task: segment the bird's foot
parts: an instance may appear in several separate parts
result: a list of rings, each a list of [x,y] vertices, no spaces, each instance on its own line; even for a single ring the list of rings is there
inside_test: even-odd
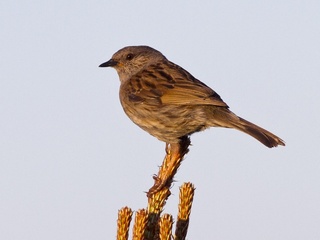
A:
[[[189,137],[185,137],[180,139],[182,140],[178,143],[174,143],[170,144],[166,143],[166,155],[157,175],[153,175],[154,182],[155,180],[154,185],[150,188],[147,194],[148,198],[149,197],[165,188],[170,188],[171,185],[173,181],[174,176],[178,169],[184,156],[188,151],[188,146],[190,145],[190,141]]]
[[[168,179],[162,179],[156,175],[153,176],[154,181],[155,181],[153,186],[151,187],[147,193],[147,197],[150,197],[154,194],[160,191],[166,186],[168,181],[166,180]]]

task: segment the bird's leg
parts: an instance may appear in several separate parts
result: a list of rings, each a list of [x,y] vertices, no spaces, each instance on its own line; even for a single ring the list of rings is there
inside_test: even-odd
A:
[[[165,149],[166,155],[168,155],[170,151],[169,146],[170,148],[170,144],[168,143],[166,143],[166,145]]]
[[[188,151],[188,146],[190,145],[190,141],[189,137],[185,136],[186,137],[181,138],[179,142],[177,143],[166,143],[166,155],[160,168],[159,171],[158,175],[153,177],[155,181],[153,186],[152,186],[147,194],[149,196],[159,191],[163,188],[165,187],[170,188],[171,184],[172,184],[173,178],[177,171],[182,161],[184,156]]]

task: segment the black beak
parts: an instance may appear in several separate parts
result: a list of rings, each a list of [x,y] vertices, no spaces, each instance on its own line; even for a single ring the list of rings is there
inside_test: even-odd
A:
[[[118,62],[112,59],[110,59],[110,60],[106,62],[101,64],[101,65],[98,66],[100,67],[112,67],[117,65],[118,63]]]

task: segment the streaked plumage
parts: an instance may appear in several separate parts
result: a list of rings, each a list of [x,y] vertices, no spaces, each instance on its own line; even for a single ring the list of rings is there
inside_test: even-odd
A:
[[[283,140],[270,132],[239,117],[230,111],[228,106],[214,90],[195,78],[188,72],[179,66],[171,62],[157,50],[147,46],[133,46],[124,48],[115,53],[109,61],[100,65],[100,67],[114,67],[117,71],[121,82],[120,91],[120,99],[124,110],[131,120],[143,129],[160,140],[170,144],[179,142],[181,138],[210,127],[218,127],[233,128],[249,134],[268,147],[274,147],[280,145],[285,145]]]

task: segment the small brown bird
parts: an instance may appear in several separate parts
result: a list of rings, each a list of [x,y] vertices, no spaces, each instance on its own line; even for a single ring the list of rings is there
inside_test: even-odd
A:
[[[192,134],[206,129],[212,127],[217,127],[234,128],[250,135],[255,138],[269,148],[280,145],[285,146],[284,141],[270,132],[238,116],[229,110],[228,106],[215,91],[194,77],[188,72],[179,66],[171,62],[160,52],[148,46],[130,46],[121,49],[113,55],[110,60],[100,65],[99,67],[111,67],[115,68],[119,76],[121,84],[120,89],[120,100],[125,112],[132,121],[147,132],[160,140],[170,144],[176,144],[184,138]]]

